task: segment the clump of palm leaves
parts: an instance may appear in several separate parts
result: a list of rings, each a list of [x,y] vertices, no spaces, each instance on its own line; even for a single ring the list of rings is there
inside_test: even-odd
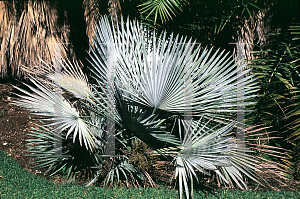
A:
[[[30,79],[35,87],[27,85],[31,92],[20,89],[25,95],[19,95],[22,99],[13,103],[26,108],[43,117],[45,124],[41,129],[33,129],[32,134],[36,139],[29,140],[29,152],[39,160],[41,166],[49,166],[52,174],[63,169],[68,172],[68,178],[75,178],[77,171],[82,160],[72,150],[70,141],[74,143],[92,157],[94,166],[87,165],[93,172],[94,176],[86,185],[90,185],[105,176],[105,184],[117,182],[124,179],[138,185],[139,180],[146,177],[151,180],[147,174],[132,164],[130,156],[133,140],[138,138],[175,165],[175,177],[178,182],[181,198],[184,190],[188,199],[193,194],[193,181],[198,179],[197,171],[209,175],[209,171],[214,172],[222,183],[247,189],[246,177],[264,186],[268,186],[267,182],[257,174],[264,169],[263,160],[251,155],[251,148],[243,148],[235,135],[237,106],[251,104],[252,93],[257,92],[257,84],[253,75],[248,75],[242,79],[238,77],[248,74],[250,69],[236,75],[239,68],[233,58],[222,51],[210,49],[203,49],[190,39],[182,38],[164,33],[160,36],[135,22],[121,23],[120,27],[111,24],[107,17],[103,17],[95,28],[95,37],[91,45],[90,60],[94,80],[97,84],[90,84],[80,66],[65,59],[57,61],[62,69],[56,70],[57,65],[44,64],[31,70],[32,74]],[[245,91],[244,97],[248,102],[243,102],[237,96],[237,91]],[[62,145],[55,145],[60,140]]]

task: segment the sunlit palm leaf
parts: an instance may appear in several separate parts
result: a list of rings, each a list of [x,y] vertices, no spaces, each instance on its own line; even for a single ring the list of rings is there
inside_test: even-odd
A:
[[[57,72],[51,75],[51,74],[48,75],[48,79],[54,81],[54,83],[72,93],[78,98],[84,99],[88,98],[92,98],[92,92],[89,86],[88,81],[86,77],[79,66],[79,65],[74,62],[73,64],[69,61],[66,59],[62,59],[62,61],[58,60],[59,61],[59,65],[62,66],[62,72],[58,73]]]
[[[178,37],[173,41],[172,36],[166,40],[165,36],[156,41],[155,37],[150,41],[142,41],[142,47],[138,48],[131,54],[121,52],[122,59],[119,63],[120,67],[117,67],[117,75],[123,78],[117,79],[121,82],[121,88],[126,94],[126,99],[147,106],[168,111],[183,113],[191,110],[195,116],[200,116],[204,113],[209,113],[213,115],[222,115],[222,112],[237,112],[236,107],[240,105],[240,99],[236,97],[236,92],[241,89],[245,89],[245,99],[252,97],[250,94],[256,91],[255,83],[251,75],[239,82],[238,79],[236,66],[230,57],[226,58],[222,53],[217,52],[210,57],[210,52],[205,51],[200,55],[200,45],[194,52],[193,49],[196,43],[186,42],[182,38],[178,43]],[[148,45],[146,42],[151,42],[150,46],[153,46],[150,52],[146,50]],[[246,70],[242,75],[248,74],[249,70]],[[190,102],[183,99],[191,99]],[[190,106],[186,106],[190,103]]]
[[[232,138],[226,136],[231,130],[235,123],[231,123],[218,129],[212,133],[203,133],[203,128],[198,130],[196,132],[192,130],[190,134],[186,136],[182,143],[180,147],[182,149],[179,151],[173,151],[176,154],[175,159],[176,167],[175,178],[178,178],[179,182],[180,197],[182,198],[183,186],[185,190],[187,198],[189,198],[189,183],[192,183],[192,178],[196,178],[198,182],[198,179],[195,170],[197,170],[205,174],[209,175],[208,170],[216,171],[218,175],[220,175],[224,178],[218,171],[218,168],[222,166],[230,166],[229,156],[224,152],[229,151],[236,149]],[[173,150],[168,150],[168,154],[172,153]]]
[[[183,113],[190,110],[196,116],[200,116],[204,113],[225,116],[222,112],[236,112],[236,106],[251,104],[251,103],[240,104],[241,99],[236,97],[236,92],[242,89],[245,91],[245,99],[253,97],[251,93],[255,92],[257,88],[253,78],[250,74],[241,81],[237,81],[239,77],[248,74],[249,70],[246,70],[238,76],[237,73],[238,69],[232,58],[217,52],[211,55],[212,50],[205,50],[201,53],[200,45],[195,49],[196,44],[181,38],[180,41],[178,35],[174,40],[172,35],[167,39],[166,33],[157,39],[155,33],[144,39],[145,32],[139,24],[128,22],[116,32],[112,29],[107,19],[103,18],[100,23],[99,34],[97,43],[100,44],[92,57],[102,57],[99,59],[93,58],[98,79],[107,79],[107,74],[114,66],[115,76],[115,82],[124,93],[124,97],[131,102],[137,103],[141,106],[146,106],[173,112]],[[190,107],[187,107],[187,103],[182,99],[191,99]],[[114,54],[113,63],[106,61],[110,59],[110,54]],[[110,50],[110,46],[113,46],[113,50]],[[102,40],[100,35],[104,35]],[[105,49],[109,52],[104,53]]]
[[[198,180],[195,170],[197,170],[205,174],[209,175],[209,170],[213,171],[227,184],[232,184],[232,180],[242,189],[247,188],[243,175],[244,175],[259,183],[264,185],[266,183],[256,172],[259,163],[256,158],[248,154],[249,150],[241,149],[237,148],[235,139],[229,135],[236,123],[233,122],[222,127],[216,129],[211,132],[206,130],[202,124],[198,130],[192,130],[190,134],[186,135],[181,145],[174,148],[166,148],[161,150],[162,153],[173,156],[175,160],[176,166],[175,178],[178,178],[180,192],[181,198],[182,196],[183,189],[185,189],[187,198],[189,192],[190,184],[195,177]],[[198,120],[198,125],[201,123]],[[206,126],[210,126],[208,123]]]
[[[87,149],[93,150],[95,144],[94,141],[96,135],[94,131],[90,127],[87,121],[81,117],[79,112],[61,95],[53,91],[48,87],[39,82],[35,82],[33,78],[32,81],[38,89],[36,89],[28,85],[27,86],[29,89],[35,92],[35,94],[30,93],[22,89],[15,87],[28,96],[17,95],[23,99],[13,102],[13,104],[23,107],[29,110],[34,111],[34,114],[42,116],[46,116],[45,120],[53,121],[47,125],[55,126],[54,130],[58,133],[68,129],[67,136],[74,132],[73,138],[74,142],[78,133],[80,143],[82,146],[82,138]],[[58,107],[61,111],[59,115],[56,111],[55,106],[60,106]]]

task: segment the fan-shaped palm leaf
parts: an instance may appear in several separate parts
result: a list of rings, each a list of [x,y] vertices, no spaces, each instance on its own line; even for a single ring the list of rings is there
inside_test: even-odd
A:
[[[82,144],[82,138],[87,149],[93,150],[95,144],[94,141],[96,134],[91,128],[88,124],[88,121],[83,118],[80,114],[65,98],[54,91],[50,88],[40,82],[35,81],[33,77],[31,80],[38,89],[36,89],[28,85],[27,84],[28,88],[32,90],[35,94],[30,93],[22,89],[15,87],[28,96],[17,95],[24,99],[17,101],[13,102],[13,104],[23,107],[29,110],[34,111],[34,114],[49,117],[43,120],[48,120],[53,121],[47,125],[56,126],[53,131],[61,132],[68,129],[67,136],[74,132],[73,137],[74,142],[78,133],[81,146]],[[59,106],[60,114],[57,113],[56,106]]]
[[[168,39],[165,34],[157,39],[155,33],[145,38],[145,30],[136,23],[127,22],[126,27],[121,27],[119,31],[115,32],[110,25],[107,19],[103,18],[100,22],[98,40],[94,42],[99,44],[92,56],[98,79],[106,79],[108,72],[114,68],[116,80],[114,81],[119,88],[124,91],[124,96],[128,101],[138,103],[139,106],[145,106],[168,111],[182,113],[191,110],[195,116],[200,116],[204,113],[208,113],[225,116],[222,112],[236,112],[236,107],[242,105],[236,95],[236,92],[241,89],[245,91],[245,99],[252,97],[251,93],[256,91],[255,82],[251,75],[237,82],[239,77],[248,74],[249,70],[246,70],[237,76],[237,69],[233,59],[217,52],[210,56],[212,50],[205,50],[201,53],[200,46],[194,49],[195,44],[182,38],[179,40],[178,35],[174,40],[172,34]],[[183,99],[191,99],[189,108],[186,103]],[[113,63],[106,61],[111,59],[110,53],[114,55],[113,59]],[[96,55],[100,55],[101,59],[95,60]],[[104,32],[108,32],[101,40],[101,36]],[[113,50],[109,47],[114,46]],[[103,53],[106,49],[107,53]]]
[[[205,174],[210,175],[208,171],[210,170],[214,172],[228,185],[232,178],[240,188],[247,188],[242,176],[242,174],[246,175],[259,183],[265,183],[254,171],[258,161],[252,156],[245,153],[245,149],[240,149],[236,147],[236,141],[233,137],[229,136],[234,126],[235,128],[235,123],[233,122],[217,129],[206,129],[205,126],[209,127],[210,119],[206,125],[200,126],[192,130],[190,134],[186,134],[181,144],[174,148],[166,148],[161,150],[161,153],[173,156],[175,161],[176,167],[175,178],[178,178],[179,182],[180,196],[182,199],[183,186],[185,190],[187,198],[189,198],[189,183],[193,184],[193,178],[198,179],[195,170],[197,170]],[[198,125],[202,122],[199,119]]]
[[[140,5],[139,5],[141,13],[146,13],[148,14],[146,18],[147,19],[150,15],[154,13],[155,14],[154,23],[156,23],[158,16],[158,14],[162,22],[169,21],[167,20],[172,19],[172,15],[175,15],[175,13],[177,9],[181,10],[181,4],[182,2],[178,0],[155,0],[153,1],[148,1]]]
[[[28,149],[27,150],[33,158],[35,160],[31,163],[38,163],[38,165],[31,167],[33,168],[37,167],[41,168],[48,167],[47,171],[50,175],[54,175],[60,171],[64,169],[67,171],[67,179],[73,178],[73,174],[71,172],[75,170],[72,164],[69,163],[75,158],[70,155],[68,155],[69,151],[65,146],[59,147],[61,148],[53,147],[55,142],[62,141],[57,139],[54,135],[53,128],[45,127],[46,126],[37,125],[37,128],[33,128],[31,132],[28,134],[34,138],[27,140],[27,145]],[[63,143],[67,140],[63,138]],[[58,154],[59,150],[63,153]]]

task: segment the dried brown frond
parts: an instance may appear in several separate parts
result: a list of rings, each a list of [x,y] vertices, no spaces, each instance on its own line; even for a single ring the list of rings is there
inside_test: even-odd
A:
[[[269,10],[269,8],[267,9],[258,10],[256,13],[253,13],[253,18],[252,20],[249,16],[249,19],[244,19],[244,24],[241,26],[239,26],[239,30],[237,32],[238,37],[234,38],[237,42],[243,44],[244,55],[246,60],[251,60],[255,59],[254,55],[252,53],[255,44],[260,45],[258,46],[263,46],[267,44],[267,34],[270,29],[266,15]],[[234,53],[235,57],[236,55],[236,49]],[[248,61],[248,64],[250,64],[250,61]]]
[[[31,68],[37,65],[42,64],[42,60],[48,63],[51,62],[56,54],[65,56],[67,54],[66,49],[61,47],[68,44],[68,29],[66,25],[60,32],[57,23],[58,15],[55,8],[51,7],[48,1],[28,1],[19,19],[14,15],[9,15],[9,11],[3,2],[0,2],[0,7],[1,11],[0,16],[1,19],[0,24],[0,32],[3,36],[0,40],[1,44],[0,53],[0,72],[2,78],[6,76],[22,77],[26,78],[26,72],[21,68],[24,66]],[[58,46],[60,49],[56,50]]]
[[[84,16],[86,21],[87,27],[86,34],[87,34],[89,39],[89,43],[92,44],[92,39],[94,36],[94,26],[99,19],[100,18],[100,14],[98,2],[97,0],[84,0],[83,3],[84,12]]]
[[[130,162],[140,170],[148,171],[148,170],[153,168],[153,164],[158,160],[157,156],[151,154],[151,153],[153,150],[146,144],[142,141],[137,138],[136,139],[132,141],[132,145],[131,152],[129,156],[129,158]]]
[[[259,160],[260,164],[258,164],[257,171],[260,175],[265,176],[269,179],[272,179],[284,184],[287,179],[287,176],[290,176],[292,171],[290,167],[291,163],[290,151],[286,149],[270,145],[270,140],[278,138],[269,136],[276,132],[267,132],[270,127],[262,125],[255,125],[257,126],[252,126],[245,129],[245,134],[247,146],[256,153],[255,157]]]

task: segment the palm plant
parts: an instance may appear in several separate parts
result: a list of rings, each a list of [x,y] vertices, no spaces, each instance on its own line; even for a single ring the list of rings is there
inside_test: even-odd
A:
[[[210,170],[215,172],[224,183],[236,185],[243,189],[247,189],[244,176],[264,185],[268,184],[257,173],[262,167],[259,160],[250,154],[250,149],[240,148],[239,142],[234,135],[236,124],[235,114],[238,106],[242,105],[236,94],[238,90],[244,90],[246,102],[242,104],[251,104],[252,93],[257,91],[255,78],[251,74],[239,81],[239,75],[247,75],[250,70],[246,70],[241,74],[237,75],[238,69],[234,59],[223,52],[203,49],[190,39],[169,36],[165,33],[159,36],[154,32],[149,32],[137,22],[128,21],[115,28],[109,21],[107,17],[101,17],[99,24],[95,28],[95,36],[91,45],[90,56],[91,70],[96,84],[89,84],[79,65],[71,62],[66,59],[56,61],[61,64],[61,71],[55,70],[54,66],[45,64],[32,70],[31,80],[36,87],[27,86],[34,93],[19,89],[26,95],[19,95],[22,99],[13,103],[26,108],[43,117],[46,123],[42,130],[34,130],[33,134],[37,139],[30,140],[30,152],[45,166],[51,165],[53,174],[67,166],[68,175],[73,177],[79,166],[71,163],[79,160],[63,142],[61,148],[49,147],[54,144],[55,135],[61,134],[68,143],[72,141],[85,148],[94,160],[94,178],[86,185],[90,185],[100,179],[100,175],[106,175],[106,184],[110,182],[119,181],[121,174],[129,181],[128,175],[134,183],[148,174],[131,165],[128,156],[131,140],[137,137],[170,161],[175,163],[176,169],[175,176],[178,180],[181,198],[184,190],[188,199],[193,192],[193,178],[197,178],[197,171],[208,175]],[[109,139],[113,135],[116,141],[113,150],[113,156],[106,155],[111,152]],[[61,88],[61,93],[54,92],[57,87]],[[61,108],[58,114],[54,106]],[[109,167],[109,171],[105,173],[105,167]]]

